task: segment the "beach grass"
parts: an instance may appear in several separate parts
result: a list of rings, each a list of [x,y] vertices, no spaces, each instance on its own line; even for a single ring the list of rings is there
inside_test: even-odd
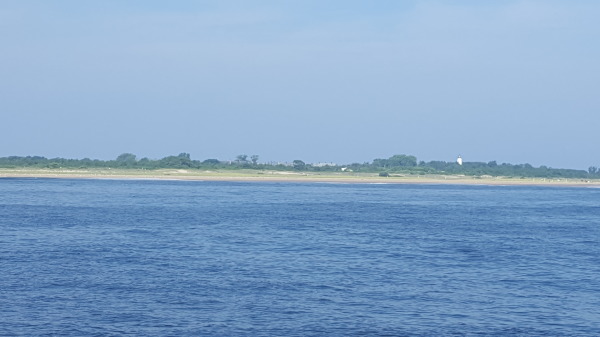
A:
[[[600,180],[594,179],[535,178],[478,176],[432,174],[426,175],[408,175],[395,174],[388,177],[381,177],[376,173],[348,172],[310,172],[259,170],[250,169],[230,170],[167,169],[148,170],[144,169],[85,168],[74,169],[58,168],[0,168],[0,178],[48,178],[93,179],[152,179],[226,181],[263,181],[286,182],[316,182],[349,183],[393,183],[416,184],[454,184],[477,185],[532,185],[600,187]]]

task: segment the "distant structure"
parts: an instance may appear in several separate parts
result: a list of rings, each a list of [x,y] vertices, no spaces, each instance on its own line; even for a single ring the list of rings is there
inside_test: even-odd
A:
[[[336,164],[331,162],[329,163],[320,162],[322,163],[313,163],[312,166],[315,167],[328,167],[326,166],[334,167],[338,165]]]
[[[463,162],[463,161],[460,155],[459,155],[457,159],[456,160],[457,164],[462,166]]]

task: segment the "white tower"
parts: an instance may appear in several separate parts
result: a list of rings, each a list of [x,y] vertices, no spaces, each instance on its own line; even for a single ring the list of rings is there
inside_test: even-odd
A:
[[[456,161],[458,164],[459,165],[461,165],[462,167],[463,161],[460,155],[459,155]]]

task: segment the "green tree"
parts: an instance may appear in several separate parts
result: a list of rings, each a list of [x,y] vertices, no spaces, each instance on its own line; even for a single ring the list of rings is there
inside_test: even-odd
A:
[[[294,169],[297,170],[304,170],[306,167],[306,163],[301,160],[294,160],[292,163]]]
[[[120,155],[116,158],[117,163],[118,162],[127,162],[127,163],[136,161],[136,155],[131,153],[124,153]]]
[[[216,165],[220,164],[220,161],[217,159],[207,159],[203,161],[202,164],[209,165]]]
[[[140,167],[144,169],[147,169],[156,167],[157,164],[156,161],[153,161],[146,157],[144,157],[138,161],[138,167]]]
[[[257,165],[257,164],[259,157],[258,155],[253,155],[251,156],[251,160],[253,164],[253,165]]]
[[[387,159],[383,159],[377,158],[379,159],[374,159],[372,165],[376,167],[384,167],[384,168],[388,166],[388,161]]]
[[[123,153],[116,158],[117,165],[120,166],[127,167],[131,167],[136,165],[136,155],[129,153]]]
[[[193,163],[187,153],[182,153],[177,156],[171,156],[165,157],[160,160],[159,165],[160,167],[175,168],[189,168],[193,167]]]
[[[403,167],[412,167],[417,166],[417,159],[415,156],[405,155],[394,155],[387,160],[387,164],[390,166]]]

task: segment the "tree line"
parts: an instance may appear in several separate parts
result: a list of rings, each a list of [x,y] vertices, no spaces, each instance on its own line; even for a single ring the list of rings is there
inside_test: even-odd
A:
[[[370,162],[342,165],[330,164],[322,165],[310,164],[298,159],[288,163],[259,163],[259,155],[239,155],[233,160],[224,161],[216,159],[195,160],[191,158],[189,153],[182,153],[165,157],[160,159],[138,158],[134,153],[123,153],[113,160],[49,158],[38,156],[12,156],[0,158],[0,168],[61,168],[76,169],[99,168],[144,169],[150,170],[170,168],[175,169],[231,169],[290,170],[314,172],[324,171],[334,172],[338,171],[378,173],[382,176],[388,176],[396,174],[409,174],[413,175],[432,174],[464,175],[473,176],[539,177],[556,178],[600,178],[600,169],[592,165],[588,170],[564,169],[551,168],[546,166],[535,167],[529,164],[511,164],[505,163],[499,164],[495,161],[486,162],[464,162],[462,166],[454,162],[439,161],[419,162],[415,156],[402,154],[383,159],[379,158]]]

